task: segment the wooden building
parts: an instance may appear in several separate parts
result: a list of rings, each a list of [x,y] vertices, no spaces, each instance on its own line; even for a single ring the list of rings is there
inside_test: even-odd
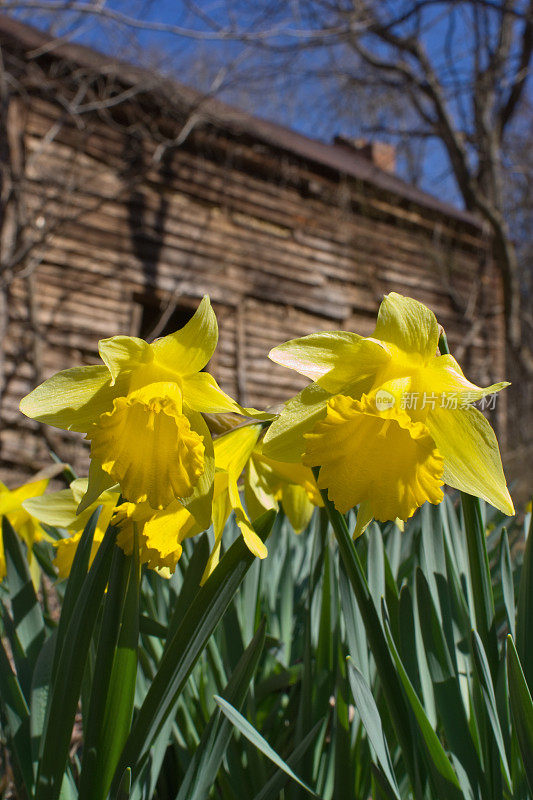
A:
[[[342,138],[329,146],[244,113],[147,72],[114,61],[84,47],[58,42],[11,19],[0,19],[4,95],[0,139],[2,167],[2,256],[1,451],[2,477],[11,484],[47,462],[50,447],[83,471],[86,453],[76,438],[26,421],[17,411],[20,398],[51,373],[73,365],[97,363],[97,340],[120,333],[151,337],[183,325],[203,294],[208,292],[219,317],[219,348],[209,368],[224,388],[246,405],[266,406],[286,399],[303,385],[300,377],[269,362],[268,349],[281,341],[322,329],[340,328],[370,334],[382,295],[392,289],[420,299],[435,311],[469,376],[486,383],[505,376],[501,283],[491,258],[490,241],[477,218],[416,189],[391,173],[391,151],[377,147],[359,148]]]

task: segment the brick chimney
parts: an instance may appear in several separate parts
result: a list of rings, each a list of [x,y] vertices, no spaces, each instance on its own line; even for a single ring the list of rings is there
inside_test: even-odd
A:
[[[376,141],[370,141],[361,138],[349,137],[342,135],[336,135],[334,139],[334,143],[360,155],[367,159],[377,167],[389,173],[394,173],[396,166],[396,150],[394,145],[388,143]]]

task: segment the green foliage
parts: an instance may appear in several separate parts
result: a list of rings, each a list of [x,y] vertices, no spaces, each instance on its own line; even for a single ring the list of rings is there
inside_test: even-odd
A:
[[[43,611],[31,582],[23,545],[6,521],[2,524],[8,574],[0,593],[3,641],[0,650],[0,724],[20,798],[167,800],[263,800],[346,799],[414,800],[527,800],[533,794],[533,715],[530,648],[533,625],[533,537],[523,529],[466,496],[460,508],[449,496],[439,507],[425,506],[401,532],[394,524],[372,524],[355,545],[351,542],[352,514],[345,519],[329,507],[316,513],[307,530],[297,537],[282,516],[267,515],[255,525],[260,537],[268,540],[269,556],[263,562],[252,558],[232,520],[225,535],[231,543],[212,576],[200,586],[209,551],[208,536],[186,541],[176,573],[168,580],[146,570],[139,581],[139,565],[115,546],[111,528],[89,569],[89,558],[96,514],[85,528],[68,583],[56,586],[63,603],[59,622]],[[84,746],[69,758],[76,711],[81,710]],[[51,575],[50,547],[39,543],[39,564]]]

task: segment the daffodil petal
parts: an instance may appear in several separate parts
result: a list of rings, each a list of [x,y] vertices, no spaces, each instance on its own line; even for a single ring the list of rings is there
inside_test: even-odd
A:
[[[246,545],[252,554],[257,557],[263,559],[268,555],[268,551],[265,545],[255,531],[248,518],[241,502],[239,493],[236,481],[230,479],[228,482],[228,490],[230,502],[234,511],[237,524],[243,536]]]
[[[268,356],[272,361],[295,371],[315,381],[336,366],[340,361],[352,359],[354,349],[363,337],[351,332],[337,331],[326,331],[291,340],[276,346],[269,352]]]
[[[104,339],[99,341],[99,354],[105,364],[110,371],[113,386],[120,372],[125,371],[131,371],[139,366],[152,360],[153,356],[150,345],[142,339],[136,337],[121,336],[117,336]]]
[[[446,484],[472,495],[480,497],[504,513],[510,516],[515,513],[513,503],[507,488],[498,445],[494,431],[482,413],[474,407],[452,410],[438,408],[429,413],[426,423],[437,446],[444,459],[444,477]]]
[[[459,364],[452,355],[444,355],[435,358],[417,372],[411,383],[411,391],[418,393],[420,397],[437,396],[438,406],[453,408],[445,403],[452,403],[454,396],[459,401],[466,400],[470,402],[474,402],[486,396],[500,391],[511,384],[507,382],[500,382],[487,387],[480,387],[468,380],[463,373]]]
[[[354,540],[358,538],[364,533],[373,519],[373,515],[369,501],[365,501],[360,504],[357,512],[356,523],[353,535]]]
[[[111,408],[114,397],[122,393],[123,387],[111,386],[111,376],[106,366],[87,366],[65,370],[56,374],[37,387],[20,402],[20,411],[32,419],[64,429],[68,429],[80,432],[87,432],[94,420]]]
[[[100,462],[93,457],[90,462],[86,490],[79,502],[77,510],[77,514],[81,514],[90,506],[96,502],[102,493],[118,482],[108,472],[104,471]],[[73,488],[73,493],[78,497],[79,485]]]
[[[214,377],[208,373],[201,372],[185,377],[182,381],[182,388],[184,400],[189,408],[195,411],[206,413],[227,412],[241,413],[241,409],[239,405],[219,387]]]
[[[153,515],[149,520],[145,522],[142,531],[145,545],[148,549],[159,552],[162,563],[172,554],[176,554],[175,563],[179,560],[182,550],[181,542],[188,536],[193,528],[198,532],[198,527],[193,517],[179,502],[175,501],[169,507]]]
[[[215,569],[219,562],[220,558],[221,543],[222,539],[221,534],[215,541],[213,548],[210,554],[200,582],[201,587],[204,584]]]
[[[43,480],[30,482],[13,490],[7,490],[0,493],[0,515],[6,515],[12,512],[20,509],[24,501],[42,495],[49,483],[48,478]]]
[[[321,466],[318,481],[319,488],[328,490],[328,496],[343,514],[354,506],[366,502],[373,517],[382,521],[392,520],[396,517],[406,520],[426,501],[438,503],[443,499],[442,486],[443,459],[438,452],[426,426],[420,422],[412,423],[407,414],[392,408],[385,414],[377,413],[373,401],[365,396],[359,402],[344,396],[337,396],[329,402],[326,419],[317,423],[313,431],[306,436],[307,447],[302,461],[309,466]]]
[[[54,543],[56,550],[56,554],[54,560],[54,565],[58,571],[58,579],[65,579],[69,576],[74,558],[82,535],[82,530],[72,536],[62,539]],[[91,565],[95,557],[104,535],[103,529],[97,529],[94,533],[89,560],[89,566]]]
[[[259,476],[258,470],[261,470],[261,462],[257,463],[255,457],[252,457],[248,463],[245,475],[244,486],[244,494],[246,507],[249,518],[253,521],[264,513],[269,510],[278,508],[278,504],[271,493],[265,490],[263,485],[264,481]]]
[[[214,353],[218,339],[218,327],[215,314],[211,306],[209,296],[205,295],[194,315],[185,326],[176,332],[157,340],[151,345],[155,360],[168,369],[176,372],[183,376],[188,376],[203,369]]]
[[[70,489],[66,489],[55,492],[52,492],[43,496],[29,499],[23,502],[23,506],[32,516],[48,525],[67,529],[71,529],[76,520],[76,516],[77,504]]]
[[[215,462],[216,468],[228,472],[236,480],[240,476],[254,449],[262,429],[262,425],[244,425],[220,436],[214,441]]]
[[[356,397],[369,392],[379,372],[384,369],[391,359],[391,355],[382,343],[371,338],[360,338],[353,346],[349,354],[339,359],[332,369],[317,380],[318,384],[332,394],[348,394]]]
[[[268,552],[267,547],[257,534],[247,517],[242,506],[241,509],[235,509],[235,518],[244,540],[247,547],[253,555],[261,559],[267,558]]]
[[[432,311],[421,303],[411,298],[392,292],[384,297],[379,310],[376,327],[372,337],[395,346],[406,353],[417,353],[426,361],[435,355],[437,349],[439,336],[439,329],[437,321]]]
[[[73,489],[74,484],[79,484],[74,488],[79,489],[80,485],[87,485],[87,479],[78,479],[72,483],[68,489],[52,492],[24,501],[23,506],[31,515],[41,522],[53,526],[67,529],[71,532],[82,531],[98,505],[102,506],[97,525],[104,526],[104,532],[107,527],[119,496],[119,491],[105,493],[85,509],[82,513],[78,513],[79,499],[79,492]]]
[[[282,488],[282,507],[290,522],[296,534],[301,533],[308,525],[314,510],[314,506],[310,501],[304,487],[300,485],[285,483]]]
[[[217,473],[215,476],[215,481],[212,511],[213,530],[215,538],[214,545],[210,554],[200,583],[203,585],[219,563],[222,538],[224,528],[232,510],[228,489],[228,477],[227,473]]]
[[[77,478],[69,484],[69,489],[71,492],[73,497],[79,504],[83,498],[87,490],[89,481],[88,477],[86,478]]]
[[[299,462],[305,449],[305,443],[304,434],[310,431],[318,420],[325,416],[327,403],[331,396],[328,392],[315,383],[305,388],[297,395],[287,402],[280,416],[272,423],[264,437],[263,446],[263,454],[277,461]]]
[[[321,506],[323,505],[320,493],[316,486],[316,483],[311,469],[300,463],[299,464],[276,461],[261,453],[256,456],[257,461],[262,465],[268,467],[270,473],[270,477],[269,481],[272,486],[276,483],[289,484],[295,484],[303,487],[309,499],[314,505]]]

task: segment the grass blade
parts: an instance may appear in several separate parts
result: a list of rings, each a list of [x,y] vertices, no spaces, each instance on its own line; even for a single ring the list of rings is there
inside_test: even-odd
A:
[[[533,513],[531,518],[521,572],[516,620],[516,648],[529,690],[533,695]]]
[[[391,657],[391,653],[384,635],[383,626],[370,591],[360,562],[343,516],[337,511],[327,495],[327,491],[321,491],[322,498],[339,546],[340,553],[362,617],[371,651],[374,657],[393,724],[413,786],[417,786],[417,773],[415,765],[415,755],[409,725],[409,716],[399,680]],[[316,478],[318,474],[317,468],[314,468]]]
[[[133,725],[113,780],[118,781],[128,766],[132,767],[132,779],[135,780],[153,740],[171,711],[193,667],[254,559],[240,536],[224,555],[216,569],[197,593],[191,603],[188,611],[174,635],[167,643],[159,667]],[[275,512],[269,512],[254,523],[255,530],[264,541],[269,534],[275,517]]]
[[[507,641],[507,654],[508,676],[511,710],[516,729],[517,737],[528,784],[533,795],[533,703],[513,640],[509,635]]]
[[[468,553],[469,570],[472,586],[474,610],[477,630],[483,643],[491,671],[492,679],[496,681],[499,661],[497,638],[495,623],[495,611],[485,533],[481,511],[481,501],[477,498],[462,492],[461,497]]]
[[[232,724],[222,716],[218,708],[210,718],[181,785],[176,800],[203,800],[207,798],[214,782],[232,733]],[[243,702],[256,669],[264,646],[266,626],[264,620],[252,640],[242,655],[224,691],[224,698],[235,707],[239,708]]]
[[[95,668],[98,678],[92,682],[88,711],[84,716],[84,743],[79,800],[88,800],[95,797],[97,783],[100,777],[96,768],[102,741],[106,703],[108,699],[110,680],[119,632],[128,580],[131,559],[127,557],[119,547],[115,547],[112,559],[95,661]]]
[[[76,550],[61,606],[61,615],[57,631],[56,647],[52,672],[52,680],[54,679],[58,665],[59,659],[75,606],[81,593],[83,584],[87,575],[94,534],[101,509],[101,505],[93,512],[86,525]]]
[[[313,797],[318,797],[311,788],[306,785],[280,756],[275,752],[264,738],[258,732],[234,707],[221,697],[215,695],[215,700],[223,712],[230,721],[240,732],[249,741],[281,770],[282,770]]]
[[[19,771],[24,783],[28,796],[31,796],[33,787],[33,771],[31,755],[30,730],[30,719],[28,707],[17,677],[13,672],[2,642],[0,639],[0,696],[9,730],[12,749]]]
[[[437,787],[439,800],[458,800],[461,796],[459,783],[444,749],[425,713],[424,709],[414,690],[399,656],[388,626],[385,623],[385,630],[387,641],[401,681],[402,686],[417,723],[418,730],[425,745],[432,774]]]
[[[277,768],[273,775],[269,779],[260,792],[252,800],[278,800],[282,789],[290,779],[286,772],[282,768]],[[317,723],[299,743],[285,762],[292,768],[295,767],[308,750],[311,744],[317,740],[317,735],[320,729],[325,724],[322,720]]]
[[[351,660],[348,660],[348,675],[355,705],[358,711],[381,768],[383,778],[386,782],[388,793],[396,800],[400,800],[399,790],[393,770],[392,763],[379,712],[371,691],[363,676]]]
[[[505,779],[509,790],[512,794],[512,782],[499,719],[494,688],[491,677],[490,670],[481,639],[476,631],[472,631],[471,638],[474,664],[486,709],[502,765]]]
[[[53,680],[49,710],[43,741],[43,747],[37,779],[35,800],[56,800],[59,796],[65,768],[67,762],[70,739],[88,653],[94,627],[108,578],[116,530],[109,528],[99,548],[91,568],[81,588],[81,592],[73,608],[69,624],[64,636],[64,644],[58,657],[56,673]]]
[[[28,703],[30,699],[32,674],[38,656],[45,638],[45,628],[41,609],[36,596],[22,543],[7,519],[2,517],[2,530],[6,563],[6,570],[14,631],[21,649],[22,659],[21,667],[18,671],[20,683]]]
[[[104,799],[107,795],[115,769],[130,729],[133,712],[137,667],[137,652],[139,632],[139,595],[140,573],[138,538],[135,532],[133,552],[127,560],[129,568],[128,582],[124,602],[120,631],[113,661],[105,707],[105,712],[97,749],[98,756],[95,767],[97,778],[95,791],[90,800]]]
[[[512,566],[508,537],[506,529],[504,528],[501,537],[499,559],[499,565],[503,598],[508,628],[511,635],[514,639],[516,635],[516,623],[515,600]]]
[[[469,776],[472,787],[477,787],[483,784],[482,768],[472,738],[458,680],[447,647],[445,636],[424,574],[418,569],[416,575],[416,587],[420,625],[437,709],[449,748],[456,756]]]

